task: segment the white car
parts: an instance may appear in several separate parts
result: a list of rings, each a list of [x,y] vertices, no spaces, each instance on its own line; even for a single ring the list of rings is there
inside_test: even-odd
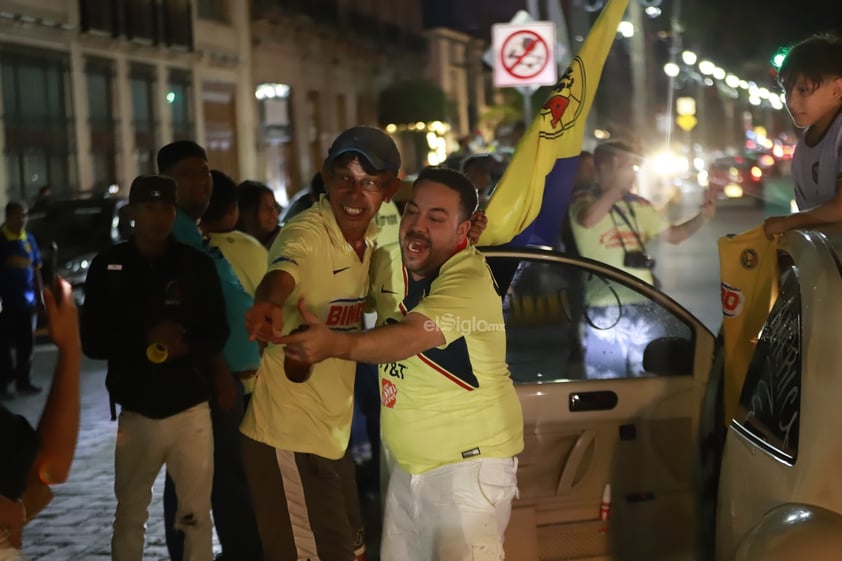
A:
[[[767,559],[750,553],[761,548],[771,534],[801,533],[801,522],[812,523],[817,518],[803,513],[821,511],[823,522],[838,516],[838,522],[820,525],[818,532],[842,528],[842,405],[842,379],[835,365],[842,364],[840,332],[835,323],[842,313],[842,227],[823,231],[789,232],[780,243],[781,293],[763,329],[743,388],[740,413],[727,427],[723,423],[721,396],[723,346],[700,321],[664,294],[637,279],[600,263],[542,250],[486,249],[484,253],[502,290],[507,333],[507,358],[525,413],[525,450],[520,454],[519,497],[515,502],[505,542],[509,561],[596,560],[662,560],[731,561],[739,548],[741,561]]]

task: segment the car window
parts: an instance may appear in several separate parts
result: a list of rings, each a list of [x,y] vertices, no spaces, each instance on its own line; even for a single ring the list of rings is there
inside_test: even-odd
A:
[[[518,383],[692,375],[695,352],[695,341],[692,328],[667,308],[607,274],[588,270],[576,264],[536,259],[519,259],[512,257],[489,257],[488,262],[501,288],[507,335],[507,359],[514,381]]]
[[[801,302],[797,269],[789,256],[783,255],[779,260],[780,280],[780,291],[771,312],[763,327],[748,369],[740,398],[740,408],[737,420],[747,432],[755,437],[769,452],[793,464],[797,457],[799,434],[802,355]]]

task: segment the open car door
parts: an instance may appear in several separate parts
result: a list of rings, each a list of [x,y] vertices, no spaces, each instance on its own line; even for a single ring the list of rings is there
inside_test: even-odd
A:
[[[691,557],[696,541],[696,470],[699,455],[698,430],[705,388],[713,357],[714,337],[703,324],[667,296],[635,278],[604,264],[541,250],[484,250],[502,293],[507,335],[507,359],[524,410],[525,448],[519,458],[519,498],[515,501],[506,540],[506,558],[512,561],[621,559],[650,561]],[[610,486],[610,508],[609,521],[600,520],[602,498]]]

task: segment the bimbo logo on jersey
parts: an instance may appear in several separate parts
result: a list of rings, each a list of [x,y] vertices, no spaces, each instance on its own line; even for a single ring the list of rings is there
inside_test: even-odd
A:
[[[361,329],[362,316],[364,308],[364,299],[361,298],[357,299],[343,299],[330,302],[326,320],[326,325],[331,329],[341,331],[352,331]]]

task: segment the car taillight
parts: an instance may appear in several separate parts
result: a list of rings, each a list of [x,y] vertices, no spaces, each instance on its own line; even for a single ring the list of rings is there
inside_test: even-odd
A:
[[[760,167],[756,166],[752,166],[751,169],[751,175],[754,180],[760,180],[762,177],[763,173]]]

